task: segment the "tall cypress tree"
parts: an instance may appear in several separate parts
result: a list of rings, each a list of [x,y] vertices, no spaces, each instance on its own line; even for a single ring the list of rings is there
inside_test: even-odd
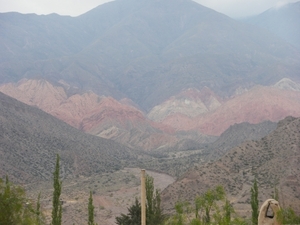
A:
[[[149,225],[157,225],[162,224],[165,218],[165,216],[163,213],[161,206],[161,199],[159,191],[156,189],[154,189],[154,178],[148,175],[146,177],[146,185],[145,183],[146,189],[146,221],[147,219],[146,224]]]
[[[92,193],[90,190],[90,195],[88,205],[88,225],[97,225],[94,222],[94,211],[93,200]]]
[[[60,170],[60,158],[58,154],[57,153],[55,170],[53,174],[53,185],[54,189],[53,196],[52,218],[52,220],[51,225],[61,225],[62,211],[62,204],[60,200],[61,190],[62,183],[59,178]]]
[[[254,181],[253,187],[251,189],[251,200],[252,216],[252,223],[253,225],[257,225],[258,223],[259,208],[258,197],[258,188],[256,178]]]

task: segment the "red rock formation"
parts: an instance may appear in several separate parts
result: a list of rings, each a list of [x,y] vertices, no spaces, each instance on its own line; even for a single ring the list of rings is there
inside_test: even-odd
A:
[[[61,102],[67,99],[67,96],[63,88],[54,86],[47,81],[43,80],[30,80],[24,79],[15,84],[11,83],[5,84],[0,86],[0,91],[10,96],[19,100],[20,101],[29,105],[36,106],[41,109],[49,113],[50,113],[59,106]]]
[[[234,96],[226,101],[222,100],[209,89],[205,88],[201,91],[194,89],[187,89],[163,103],[154,107],[148,115],[150,119],[146,118],[143,112],[135,107],[131,100],[125,99],[120,102],[110,97],[101,97],[91,92],[73,95],[68,98],[67,95],[62,87],[55,86],[44,80],[23,80],[16,84],[5,84],[0,87],[0,91],[30,105],[34,105],[73,126],[86,132],[106,138],[111,139],[134,146],[146,148],[154,148],[162,145],[174,143],[179,140],[175,135],[176,131],[195,131],[209,135],[219,135],[223,132],[231,125],[242,122],[259,123],[265,120],[277,121],[287,116],[300,116],[300,92],[294,89],[289,89],[286,84],[284,89],[279,88],[283,85],[278,85],[274,87],[267,87],[257,86],[239,95]]]
[[[122,103],[110,97],[101,97],[91,92],[73,95],[68,98],[63,88],[55,86],[44,80],[23,80],[17,84],[5,84],[0,87],[0,91],[30,105],[34,105],[60,119],[74,127],[83,131],[109,139],[112,139],[132,147],[140,147],[144,149],[150,149],[157,148],[163,145],[175,143],[179,140],[171,135],[164,133],[167,132],[174,133],[174,130],[166,125],[154,122],[148,119],[144,116],[143,112],[134,107],[134,103],[130,100],[123,100]]]
[[[300,116],[300,91],[284,90],[274,87],[266,87],[258,86],[242,94],[234,97],[228,100],[215,110],[205,114],[193,118],[180,114],[175,114],[164,119],[161,123],[171,126],[177,130],[198,130],[204,134],[215,135],[219,135],[227,129],[231,125],[236,124],[234,123],[248,122],[256,124],[266,120],[278,121],[288,116],[293,116],[297,117]]]

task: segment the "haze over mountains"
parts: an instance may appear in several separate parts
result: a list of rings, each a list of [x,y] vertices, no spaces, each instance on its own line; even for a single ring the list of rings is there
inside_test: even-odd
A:
[[[4,13],[0,14],[0,24],[1,28],[0,45],[1,58],[0,73],[1,91],[30,105],[34,105],[79,129],[99,136],[115,140],[134,148],[155,149],[165,145],[169,147],[183,140],[188,139],[201,143],[213,140],[209,135],[218,136],[231,125],[243,122],[258,123],[266,120],[277,121],[289,115],[300,117],[299,88],[293,88],[299,86],[300,56],[299,49],[266,30],[234,20],[226,16],[188,0],[165,0],[157,1],[118,0],[100,6],[76,18],[55,15],[39,16],[32,14]],[[300,4],[295,3],[275,12],[286,15],[290,9],[297,15],[296,10]],[[278,81],[285,86],[284,90],[277,85]],[[270,14],[268,22],[277,16]],[[292,21],[299,21],[298,17],[294,16]],[[258,16],[255,21],[262,21]],[[261,84],[265,87],[254,87]],[[284,16],[281,21],[286,21]],[[184,135],[178,133],[184,131]]]
[[[228,96],[233,93],[238,87],[256,84],[272,84],[285,77],[299,80],[295,73],[299,68],[299,52],[285,42],[268,32],[246,24],[238,22],[189,0],[157,1],[118,0],[100,6],[81,16],[74,18],[55,15],[42,16],[11,13],[1,13],[1,57],[1,82],[18,81],[22,78],[42,77],[56,82],[63,81],[72,86],[85,89],[92,90],[97,94],[107,94],[117,97],[126,96],[147,110],[185,88],[193,87],[201,90],[205,86],[218,93]]]
[[[261,14],[247,19],[245,21],[269,30],[278,36],[284,39],[295,46],[300,48],[299,39],[300,41],[300,29],[298,25],[298,21],[300,20],[300,1],[295,3],[290,3],[278,8],[272,8]]]

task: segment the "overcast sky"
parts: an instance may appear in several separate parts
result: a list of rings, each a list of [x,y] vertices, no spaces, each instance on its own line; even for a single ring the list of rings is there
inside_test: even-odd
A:
[[[0,12],[9,12],[14,11],[24,13],[48,14],[53,13],[57,13],[61,15],[67,15],[76,16],[84,13],[97,6],[111,0],[0,0]],[[195,0],[196,2],[232,17],[236,18],[243,17],[260,13],[272,7],[279,7],[287,3],[299,1],[300,0]]]

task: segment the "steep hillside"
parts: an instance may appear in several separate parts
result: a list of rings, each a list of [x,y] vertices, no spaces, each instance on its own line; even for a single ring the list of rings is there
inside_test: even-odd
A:
[[[244,122],[240,124],[235,124],[230,126],[227,130],[223,132],[217,140],[208,146],[209,155],[206,159],[214,160],[219,158],[225,154],[230,149],[239,145],[247,140],[258,140],[272,132],[277,127],[277,123],[268,121],[263,122],[258,124],[251,124],[247,122]]]
[[[272,133],[257,141],[248,141],[232,149],[219,160],[196,167],[192,169],[182,176],[173,184],[168,187],[163,193],[162,200],[165,208],[169,210],[173,208],[177,200],[193,200],[197,194],[201,194],[207,189],[220,184],[224,186],[231,200],[238,212],[243,213],[249,212],[250,206],[250,188],[255,177],[257,178],[259,189],[259,197],[260,203],[271,196],[275,186],[279,189],[280,197],[280,201],[283,206],[287,206],[291,205],[294,209],[300,210],[300,149],[300,118],[287,117],[286,119],[280,121],[276,129]]]
[[[151,169],[155,168],[156,171],[160,171],[171,175],[175,177],[179,177],[195,166],[219,159],[231,149],[247,141],[258,140],[264,137],[276,129],[277,123],[266,121],[258,124],[241,123],[230,126],[220,137],[216,137],[215,141],[211,143],[200,143],[188,138],[178,142],[176,145],[171,147],[165,146],[152,151],[142,152],[143,158],[141,162],[144,168]],[[180,135],[184,135],[183,131]]]
[[[73,177],[77,175],[89,175],[93,173],[100,173],[112,171],[122,168],[125,162],[128,167],[135,158],[128,148],[109,140],[83,133],[59,120],[44,112],[36,108],[27,105],[0,93],[0,158],[1,162],[0,173],[1,177],[8,173],[12,180],[16,180],[20,182],[31,182],[42,179],[46,180],[51,177],[55,162],[55,158],[57,153],[61,155],[63,177]]]

